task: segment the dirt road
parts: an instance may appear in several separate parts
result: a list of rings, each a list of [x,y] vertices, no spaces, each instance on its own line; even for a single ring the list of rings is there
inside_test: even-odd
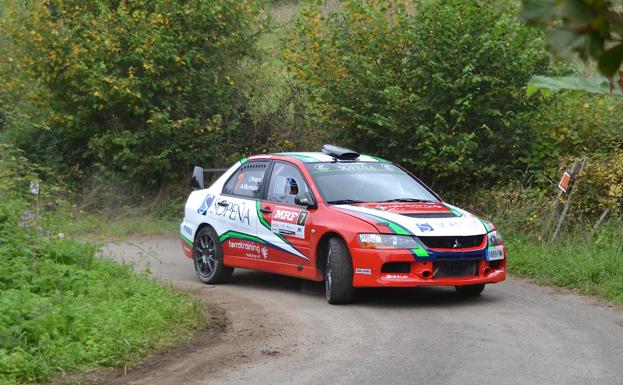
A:
[[[118,260],[135,263],[139,269],[149,265],[153,274],[183,290],[188,290],[215,305],[217,325],[212,331],[199,335],[192,345],[154,358],[147,365],[110,380],[106,384],[180,385],[185,384],[459,384],[545,384],[552,385],[623,384],[623,311],[596,300],[534,285],[523,280],[511,279],[501,284],[488,286],[481,298],[459,299],[451,288],[423,288],[404,290],[366,290],[359,293],[358,303],[347,306],[331,306],[324,301],[322,284],[251,271],[237,271],[231,284],[217,286],[201,285],[195,277],[191,261],[184,257],[177,239],[153,239],[137,242],[140,248],[126,244],[110,245],[107,252]]]

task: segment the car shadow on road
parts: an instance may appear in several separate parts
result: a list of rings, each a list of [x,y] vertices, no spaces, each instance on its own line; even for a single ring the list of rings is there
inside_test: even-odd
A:
[[[359,289],[356,296],[356,302],[361,305],[372,307],[387,308],[393,308],[416,307],[429,308],[454,306],[459,307],[479,306],[499,302],[502,298],[496,293],[487,293],[487,288],[481,296],[473,297],[466,297],[457,293],[453,287],[417,287],[413,288],[373,288]]]
[[[456,293],[453,287],[418,287],[414,288],[362,288],[356,290],[355,303],[358,305],[389,308],[394,307],[445,307],[449,305],[454,306],[480,306],[501,301],[502,299],[498,292],[486,288],[481,296],[471,298],[462,296]],[[299,295],[304,298],[324,300],[324,283],[311,281],[268,273],[248,270],[237,270],[231,285],[257,290],[270,291],[277,293],[287,293],[291,295]]]

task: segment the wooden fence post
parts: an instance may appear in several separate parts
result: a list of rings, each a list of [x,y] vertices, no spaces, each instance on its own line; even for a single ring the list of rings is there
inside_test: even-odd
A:
[[[574,188],[577,176],[586,166],[588,160],[586,157],[581,160],[575,160],[575,161],[570,172],[570,180],[569,187],[566,192],[560,191],[557,198],[556,203],[556,208],[555,215],[557,215],[562,206],[562,210],[559,215],[556,227],[552,236],[552,239],[556,239],[561,229],[563,223],[568,213],[569,209],[571,205],[572,198],[576,190]],[[563,205],[561,199],[565,193],[567,197]]]

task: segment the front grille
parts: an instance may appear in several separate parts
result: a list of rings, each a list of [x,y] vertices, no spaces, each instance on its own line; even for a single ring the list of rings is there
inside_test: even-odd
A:
[[[418,237],[427,247],[431,248],[458,249],[471,248],[479,246],[483,243],[485,235],[478,235],[474,236],[430,236]]]
[[[385,263],[382,267],[381,272],[386,273],[409,273],[410,271],[411,263],[409,262],[387,262],[389,263]]]
[[[478,261],[454,261],[452,262],[437,262],[433,264],[433,270],[434,274],[433,278],[467,277],[477,275]]]

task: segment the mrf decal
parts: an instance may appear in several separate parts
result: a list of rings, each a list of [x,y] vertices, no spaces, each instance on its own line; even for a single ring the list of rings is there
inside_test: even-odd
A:
[[[271,231],[277,234],[304,239],[307,221],[309,212],[307,211],[285,207],[277,206],[273,214],[271,224]]]

